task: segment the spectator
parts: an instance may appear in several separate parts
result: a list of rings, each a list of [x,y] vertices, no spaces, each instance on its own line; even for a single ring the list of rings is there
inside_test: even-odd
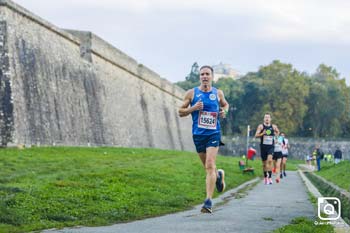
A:
[[[313,155],[314,159],[316,157],[317,166],[317,170],[320,171],[321,169],[321,161],[324,157],[324,153],[323,152],[320,148],[320,145],[316,145],[315,148],[314,153],[313,151]]]
[[[335,164],[337,164],[341,161],[342,157],[342,153],[339,147],[338,146],[334,154]]]
[[[327,162],[332,162],[332,155],[330,152],[329,154],[325,154],[324,156],[324,160]]]

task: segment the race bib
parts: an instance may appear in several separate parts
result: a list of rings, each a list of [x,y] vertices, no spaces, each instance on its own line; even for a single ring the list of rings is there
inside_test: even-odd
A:
[[[266,145],[273,145],[273,136],[269,136],[265,135],[263,137],[263,144]]]
[[[274,149],[275,152],[281,152],[282,150],[282,146],[278,143],[276,143]]]
[[[218,113],[216,112],[210,112],[200,111],[199,116],[198,128],[212,129],[216,130],[217,120]]]

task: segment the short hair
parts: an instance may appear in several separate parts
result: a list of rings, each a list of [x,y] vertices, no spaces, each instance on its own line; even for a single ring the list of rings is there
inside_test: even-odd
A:
[[[207,68],[211,70],[212,74],[214,74],[214,71],[212,67],[208,65],[203,65],[205,66],[201,66],[199,70],[201,71],[202,69]]]
[[[271,118],[271,114],[268,112],[267,112],[263,115],[266,116],[264,115],[269,115]]]

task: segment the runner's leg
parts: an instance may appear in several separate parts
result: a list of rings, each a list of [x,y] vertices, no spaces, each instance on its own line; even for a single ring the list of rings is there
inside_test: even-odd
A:
[[[276,158],[278,159],[274,161],[276,161],[276,182],[279,183],[280,179],[279,175],[280,177],[280,170],[281,158]]]
[[[207,148],[206,157],[205,167],[206,171],[206,186],[207,198],[212,198],[213,194],[216,184],[216,180],[217,176],[216,171],[216,163],[215,165],[216,160],[216,156],[218,152],[219,147],[209,147]]]
[[[267,157],[267,163],[266,168],[268,173],[269,183],[272,184],[272,169],[273,159],[273,155],[271,154],[270,153]]]
[[[206,157],[206,153],[205,152],[201,152],[197,154],[199,155],[197,156],[199,156],[204,168],[205,168]]]
[[[286,167],[287,157],[283,157],[283,162],[282,160],[283,166],[283,175],[286,176]]]

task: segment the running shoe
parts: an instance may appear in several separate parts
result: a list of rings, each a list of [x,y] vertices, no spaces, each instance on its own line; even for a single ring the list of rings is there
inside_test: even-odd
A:
[[[266,176],[264,179],[264,184],[267,185],[268,183],[268,178]]]
[[[204,213],[212,213],[212,203],[211,199],[206,199],[203,206],[202,207],[201,212]]]
[[[273,184],[272,179],[273,178],[268,178],[268,181],[270,185]]]
[[[225,183],[224,178],[225,174],[223,169],[218,169],[217,179],[216,182],[216,186],[217,190],[219,193],[224,191],[225,189]]]
[[[280,179],[278,178],[276,178],[276,183],[279,183],[280,181]]]

